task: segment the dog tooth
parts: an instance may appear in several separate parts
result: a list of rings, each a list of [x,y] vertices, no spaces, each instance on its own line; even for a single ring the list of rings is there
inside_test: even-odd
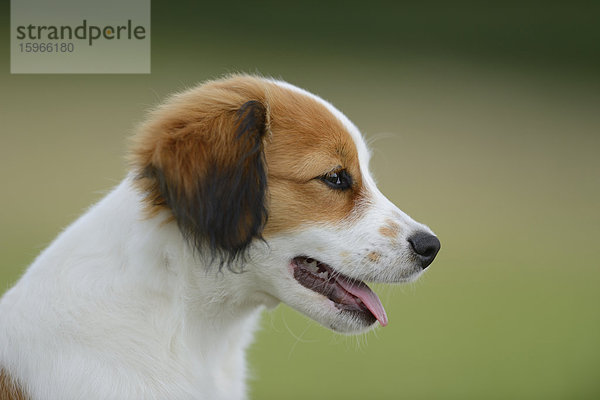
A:
[[[306,262],[304,263],[307,269],[314,273],[317,273],[318,271],[318,262],[315,260],[310,258],[304,261]]]

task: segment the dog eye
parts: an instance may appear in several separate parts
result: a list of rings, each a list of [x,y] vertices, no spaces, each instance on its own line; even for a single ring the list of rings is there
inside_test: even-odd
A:
[[[351,176],[344,170],[337,171],[333,171],[319,178],[330,187],[334,189],[341,190],[345,190],[351,187],[352,183]]]

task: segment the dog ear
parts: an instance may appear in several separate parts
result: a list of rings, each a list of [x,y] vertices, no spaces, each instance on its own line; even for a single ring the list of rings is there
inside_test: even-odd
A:
[[[252,99],[236,109],[214,110],[198,114],[191,118],[185,112],[166,121],[153,121],[152,130],[160,129],[163,133],[151,135],[151,144],[141,142],[149,138],[139,138],[137,159],[146,158],[146,163],[140,170],[140,183],[145,193],[151,209],[166,207],[170,209],[184,237],[200,252],[209,250],[213,260],[219,257],[221,266],[225,263],[229,264],[239,258],[243,258],[251,242],[256,239],[262,239],[262,232],[267,219],[266,193],[267,181],[264,148],[268,127],[267,107],[260,101]]]

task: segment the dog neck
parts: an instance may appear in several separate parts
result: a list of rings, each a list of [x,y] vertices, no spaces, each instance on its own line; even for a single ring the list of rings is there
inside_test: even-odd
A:
[[[208,265],[190,247],[166,212],[150,217],[145,215],[141,195],[128,177],[115,189],[63,232],[35,261],[18,284],[4,296],[2,306],[7,326],[25,314],[36,322],[36,338],[32,338],[28,353],[47,355],[46,360],[60,360],[59,364],[46,366],[28,365],[40,361],[11,350],[1,356],[13,377],[29,382],[34,396],[38,380],[42,391],[44,379],[66,384],[55,386],[63,391],[56,396],[85,398],[89,392],[110,399],[109,387],[69,386],[69,382],[85,381],[85,371],[96,371],[99,381],[121,381],[127,386],[123,390],[143,396],[150,392],[157,398],[202,397],[202,393],[222,393],[217,398],[245,398],[245,350],[251,341],[261,308],[270,300],[256,292],[252,272],[238,273]],[[65,339],[74,342],[69,353],[64,353]],[[64,332],[59,338],[44,332]],[[29,377],[28,370],[45,371]],[[23,293],[34,294],[36,298],[26,298]],[[71,376],[61,376],[66,370]]]
[[[128,177],[107,199],[113,195],[119,202],[124,197],[133,197],[126,200],[126,204],[136,204],[136,210],[128,217],[136,219],[128,226],[138,232],[131,232],[121,239],[127,243],[125,258],[137,261],[125,267],[127,276],[124,281],[132,284],[132,290],[139,290],[136,299],[153,317],[163,321],[164,337],[168,338],[172,352],[179,345],[181,353],[185,352],[192,362],[196,359],[206,366],[206,359],[214,357],[215,361],[229,357],[243,357],[243,351],[250,342],[260,310],[270,300],[255,292],[256,285],[252,285],[253,273],[249,272],[233,272],[193,250],[182,236],[167,210],[149,218],[144,215],[141,197]],[[122,217],[117,217],[116,223],[123,226]],[[114,210],[114,206],[109,206],[108,210]],[[145,259],[140,262],[141,253]]]

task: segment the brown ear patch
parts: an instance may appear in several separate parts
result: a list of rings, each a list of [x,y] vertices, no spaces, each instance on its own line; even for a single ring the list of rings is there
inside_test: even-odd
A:
[[[21,388],[8,374],[4,369],[0,369],[0,400],[25,400],[29,399]]]
[[[183,235],[196,248],[210,253],[221,260],[221,265],[242,256],[253,239],[260,239],[267,218],[266,199],[266,168],[264,160],[264,143],[268,128],[267,108],[260,99],[260,91],[254,99],[246,101],[236,90],[227,91],[204,84],[196,91],[186,93],[155,112],[154,118],[142,128],[134,140],[132,159],[138,174],[138,184],[146,196],[146,205],[150,214],[154,214],[162,208],[169,208]]]

